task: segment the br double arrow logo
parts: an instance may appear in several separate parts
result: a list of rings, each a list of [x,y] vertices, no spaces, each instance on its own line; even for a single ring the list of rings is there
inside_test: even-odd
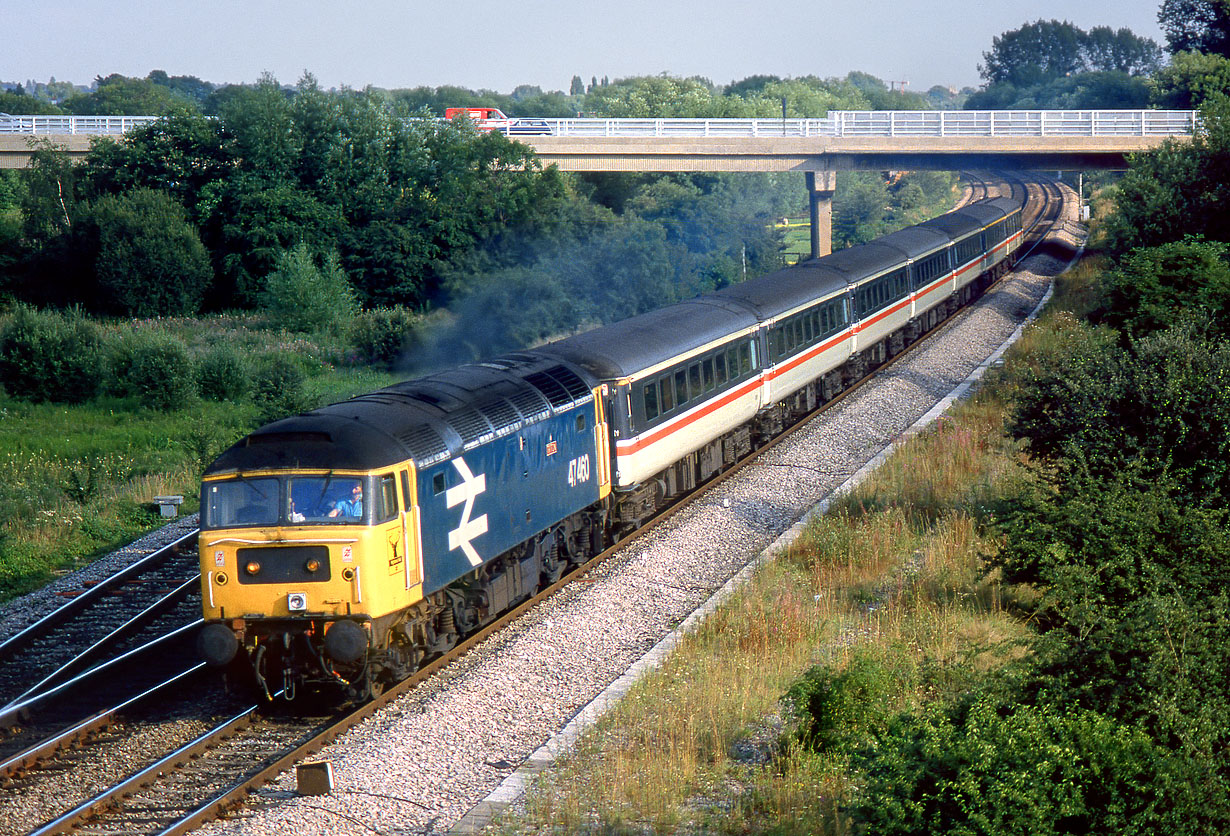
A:
[[[462,483],[446,490],[446,507],[452,508],[464,502],[460,525],[448,533],[449,551],[460,548],[473,566],[479,566],[482,560],[471,541],[488,531],[488,519],[486,513],[471,520],[474,503],[477,496],[485,491],[485,474],[474,475],[463,459],[459,458],[452,461],[462,478]]]

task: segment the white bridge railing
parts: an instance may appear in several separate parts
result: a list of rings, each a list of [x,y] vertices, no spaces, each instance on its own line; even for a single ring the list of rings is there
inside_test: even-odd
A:
[[[1197,111],[1131,110],[1042,110],[1034,111],[833,111],[824,119],[598,119],[592,118],[560,119],[512,118],[502,130],[511,136],[622,137],[918,137],[1180,136],[1193,134],[1199,117]],[[0,134],[49,135],[121,135],[134,128],[157,120],[154,116],[12,116],[0,113]]]

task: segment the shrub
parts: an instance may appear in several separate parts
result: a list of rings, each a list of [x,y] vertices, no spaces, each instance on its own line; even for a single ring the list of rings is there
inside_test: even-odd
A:
[[[208,254],[182,206],[166,193],[140,187],[124,194],[104,196],[91,208],[78,233],[82,246],[94,250],[98,298],[94,301],[99,310],[123,315],[143,317],[195,313],[213,276]]]
[[[783,702],[796,722],[793,736],[796,742],[813,751],[850,751],[887,727],[897,702],[917,675],[907,656],[861,648],[855,651],[847,666],[840,672],[826,666],[814,666],[783,696]]]
[[[99,393],[102,379],[104,345],[101,330],[75,311],[67,315],[41,312],[23,305],[18,306],[0,333],[0,381],[10,395],[27,400],[78,403],[87,401]]]
[[[1230,336],[1230,245],[1188,237],[1183,240],[1158,246],[1137,248],[1126,254],[1106,277],[1106,309],[1103,315],[1107,322],[1136,336],[1144,336],[1191,319],[1194,313],[1208,320],[1216,333]]]
[[[260,421],[267,422],[306,410],[309,404],[304,386],[305,374],[292,358],[279,354],[266,358],[253,377],[253,400],[257,406]]]
[[[328,253],[321,266],[317,265],[307,244],[301,243],[278,257],[276,268],[267,278],[262,306],[281,324],[292,331],[310,331],[328,326],[340,329],[345,328],[359,311],[356,297],[341,268],[336,253]]]
[[[350,335],[352,344],[362,359],[369,364],[380,364],[392,368],[407,351],[416,337],[416,328],[422,318],[403,307],[397,306],[389,308],[378,308],[360,314],[352,324]]]
[[[211,349],[200,361],[197,371],[197,384],[201,396],[210,400],[238,402],[248,394],[252,387],[251,375],[248,365],[241,354],[228,346],[222,345]]]
[[[900,717],[874,746],[860,750],[857,763],[866,769],[866,788],[852,810],[855,820],[870,832],[902,834],[1029,834],[1033,836],[1076,833],[1169,834],[1213,832],[1200,796],[1203,791],[1184,760],[1156,745],[1143,731],[1088,710],[1006,706],[980,700],[962,714]]]
[[[158,338],[143,341],[134,348],[128,373],[128,386],[144,406],[163,411],[168,411],[190,404],[196,397],[196,381],[192,361],[187,349],[181,341],[171,338]]]

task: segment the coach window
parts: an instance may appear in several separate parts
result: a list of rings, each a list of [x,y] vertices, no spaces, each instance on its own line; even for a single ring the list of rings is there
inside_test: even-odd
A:
[[[726,354],[723,352],[718,354],[713,358],[716,384],[720,387],[724,385],[727,381],[727,377]]]
[[[397,515],[398,510],[397,491],[395,479],[392,473],[379,478],[375,523],[386,522]]]
[[[688,402],[687,374],[685,370],[680,370],[674,373],[674,379],[675,401],[677,406],[682,406]]]
[[[643,385],[644,397],[644,403],[646,419],[652,421],[658,414],[657,381],[652,381]]]
[[[674,402],[671,379],[670,375],[662,377],[659,381],[660,407],[661,415],[668,412],[675,406]]]
[[[715,385],[714,379],[713,358],[706,358],[702,363],[702,374],[704,391],[708,392],[714,389]]]
[[[753,358],[751,352],[751,343],[745,342],[739,346],[739,366],[741,374],[750,374],[753,368]]]
[[[701,371],[700,362],[690,364],[688,371],[689,385],[689,391],[691,398],[698,398],[703,392],[701,376]]]

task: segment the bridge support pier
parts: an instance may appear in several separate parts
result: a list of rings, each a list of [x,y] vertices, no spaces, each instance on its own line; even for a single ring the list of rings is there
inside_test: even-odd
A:
[[[836,186],[836,172],[832,170],[806,171],[806,180],[809,196],[811,251],[811,258],[817,258],[832,253],[832,199]]]

